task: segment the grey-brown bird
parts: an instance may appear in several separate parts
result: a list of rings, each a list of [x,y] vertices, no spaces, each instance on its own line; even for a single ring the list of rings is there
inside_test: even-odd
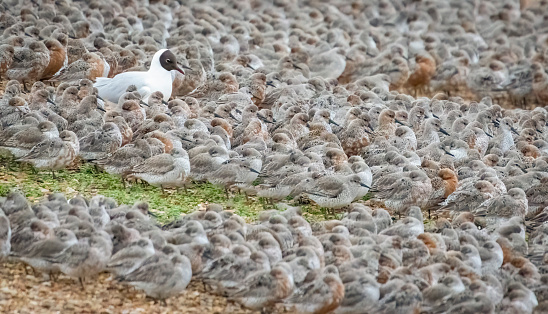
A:
[[[170,297],[180,294],[188,285],[192,276],[191,264],[189,260],[186,256],[176,255],[168,259],[161,259],[157,262],[144,265],[133,272],[126,275],[118,277],[118,280],[130,284],[136,288],[144,291],[146,295],[156,299],[164,300]]]
[[[73,132],[65,130],[59,133],[59,137],[45,140],[32,148],[29,153],[18,160],[18,161],[31,163],[35,168],[51,170],[54,178],[55,176],[54,171],[65,168],[72,163],[79,153],[79,144],[77,136]]]
[[[26,84],[38,80],[41,76],[44,69],[48,66],[50,57],[49,52],[45,44],[39,41],[35,41],[29,44],[28,48],[19,48],[15,50],[14,57],[14,61],[6,72],[7,77],[10,79],[17,80],[23,84],[26,90]]]

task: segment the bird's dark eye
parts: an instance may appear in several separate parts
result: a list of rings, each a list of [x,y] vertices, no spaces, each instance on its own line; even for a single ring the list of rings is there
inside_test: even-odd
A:
[[[171,63],[171,59],[167,59],[166,61],[167,63]]]

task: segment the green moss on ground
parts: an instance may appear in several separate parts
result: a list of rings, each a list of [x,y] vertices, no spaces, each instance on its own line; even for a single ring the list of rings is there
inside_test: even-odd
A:
[[[30,201],[35,202],[52,193],[61,192],[70,197],[78,194],[89,197],[99,194],[114,198],[120,204],[132,204],[139,201],[145,201],[150,204],[151,211],[157,215],[158,221],[163,223],[174,220],[182,214],[186,214],[204,208],[207,203],[217,203],[250,221],[254,220],[262,210],[272,208],[272,206],[267,207],[262,199],[250,196],[247,201],[245,195],[231,194],[228,199],[223,188],[207,183],[191,184],[184,190],[167,189],[164,194],[161,189],[142,183],[127,183],[125,188],[120,177],[109,174],[96,169],[93,164],[84,164],[76,169],[57,171],[55,180],[50,172],[33,170],[29,165],[23,165],[3,157],[0,161],[0,196],[5,196],[13,189],[17,189],[23,192]],[[339,218],[340,214],[329,213],[313,204],[302,205],[303,215],[307,220],[312,221]]]

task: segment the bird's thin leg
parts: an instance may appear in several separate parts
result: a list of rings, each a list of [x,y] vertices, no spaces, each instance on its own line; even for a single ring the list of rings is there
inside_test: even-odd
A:
[[[30,168],[31,166],[31,170],[35,176],[36,175],[38,174],[38,170],[32,166],[29,165]]]
[[[81,277],[79,277],[79,281],[83,290],[85,290],[84,279]]]
[[[53,169],[51,171],[53,179],[56,179],[55,173]]]

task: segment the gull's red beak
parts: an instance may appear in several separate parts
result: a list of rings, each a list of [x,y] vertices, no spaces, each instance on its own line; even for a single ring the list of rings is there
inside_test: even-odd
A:
[[[175,65],[175,70],[176,70],[182,74],[184,75],[185,74],[183,70],[177,65]]]

